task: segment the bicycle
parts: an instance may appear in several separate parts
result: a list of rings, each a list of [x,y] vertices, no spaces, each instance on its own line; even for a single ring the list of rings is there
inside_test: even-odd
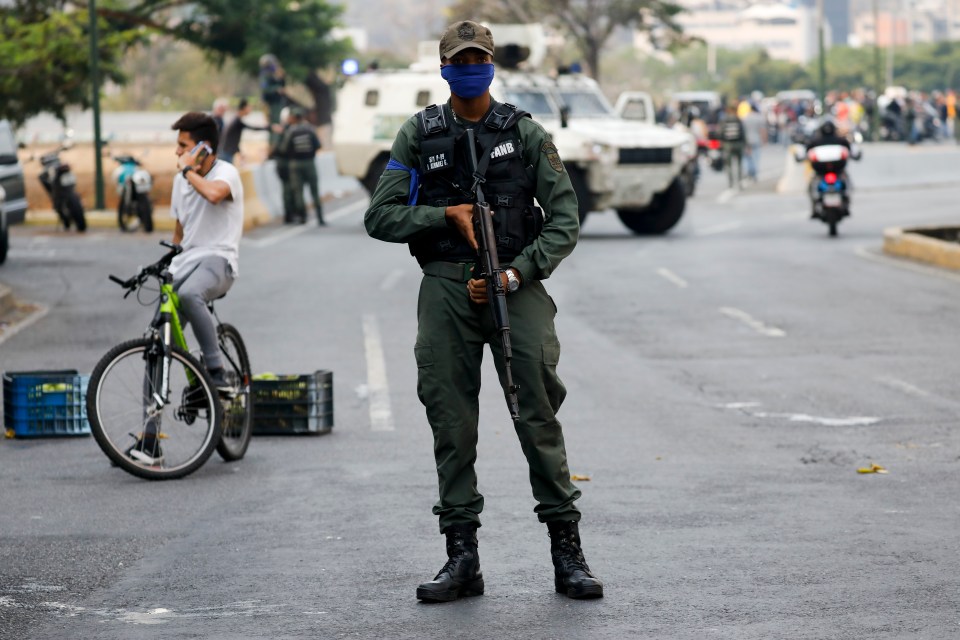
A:
[[[208,306],[216,319],[218,337],[230,388],[217,391],[203,363],[189,352],[178,312],[179,302],[168,267],[175,256],[183,251],[180,246],[162,240],[161,245],[171,250],[157,262],[142,269],[126,281],[110,274],[109,279],[125,289],[124,299],[136,291],[141,306],[157,305],[157,311],[144,337],[119,344],[108,351],[98,363],[91,374],[86,401],[91,430],[99,446],[115,465],[136,476],[150,480],[179,479],[196,471],[216,451],[227,462],[241,459],[246,453],[252,432],[252,376],[247,351],[238,330],[232,325],[220,322],[211,301]],[[145,302],[140,298],[143,291],[159,292],[157,299]],[[159,290],[143,287],[154,278],[159,284]]]

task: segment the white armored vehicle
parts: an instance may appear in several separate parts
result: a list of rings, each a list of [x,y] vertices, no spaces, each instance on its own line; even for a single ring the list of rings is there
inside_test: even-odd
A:
[[[526,110],[551,133],[578,196],[581,224],[589,213],[613,208],[626,226],[638,234],[665,234],[682,216],[687,198],[683,171],[690,156],[696,152],[688,137],[678,132],[620,118],[592,79],[578,74],[562,74],[554,77],[510,68],[530,47],[503,44],[506,24],[491,27],[497,39],[497,72],[490,90],[494,98]],[[397,132],[407,118],[431,104],[446,102],[450,89],[440,75],[436,43],[422,43],[421,62],[406,70],[365,73],[348,78],[338,93],[333,138],[339,173],[358,178],[371,193],[388,162],[390,149]]]

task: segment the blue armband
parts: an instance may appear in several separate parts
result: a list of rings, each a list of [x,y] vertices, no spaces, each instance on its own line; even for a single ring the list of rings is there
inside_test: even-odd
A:
[[[418,173],[415,169],[406,167],[396,160],[391,158],[386,166],[386,170],[400,170],[408,172],[410,175],[410,187],[407,205],[410,206],[416,205],[418,197],[419,177]]]

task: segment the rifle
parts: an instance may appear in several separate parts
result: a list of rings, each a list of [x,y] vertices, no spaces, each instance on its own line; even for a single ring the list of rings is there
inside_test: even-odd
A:
[[[484,174],[490,159],[486,157],[479,168],[476,153],[475,132],[468,128],[466,132],[473,180],[471,191],[477,198],[473,206],[475,235],[479,246],[477,266],[481,277],[485,279],[489,304],[491,309],[496,332],[500,339],[504,357],[505,380],[506,384],[504,391],[507,404],[512,419],[515,424],[519,422],[518,386],[513,382],[511,365],[512,355],[509,320],[506,299],[506,291],[501,277],[504,272],[499,261],[490,207],[483,194],[481,185],[485,180]]]

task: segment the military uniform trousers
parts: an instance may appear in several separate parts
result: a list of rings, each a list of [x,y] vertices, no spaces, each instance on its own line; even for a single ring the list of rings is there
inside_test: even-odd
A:
[[[289,223],[296,222],[305,216],[302,192],[302,186],[292,170],[292,160],[278,156],[276,160],[277,173],[282,185],[282,190],[284,210],[284,222]],[[299,199],[296,197],[299,192]]]
[[[295,185],[296,193],[294,194],[295,202],[298,211],[306,211],[303,192],[304,186],[308,187],[319,222],[323,220],[322,207],[319,191],[319,181],[315,159],[290,159],[291,180]]]
[[[458,265],[434,262],[425,266],[418,302],[418,332],[415,353],[418,369],[418,395],[425,408],[432,429],[440,497],[432,511],[439,516],[440,531],[452,525],[478,525],[483,503],[474,466],[477,456],[481,364],[485,343],[490,343],[502,388],[504,371],[502,347],[495,333],[489,306],[470,302],[465,284],[469,271],[458,269],[464,276],[455,280]],[[529,476],[539,521],[579,521],[580,515],[573,502],[581,496],[570,478],[561,426],[555,415],[567,393],[556,371],[561,349],[553,326],[556,308],[540,281],[532,281],[507,297],[511,325],[512,373],[518,392],[520,422],[515,428],[529,467]],[[445,266],[449,277],[430,275],[439,266]],[[504,402],[499,415],[508,422],[509,414]]]

